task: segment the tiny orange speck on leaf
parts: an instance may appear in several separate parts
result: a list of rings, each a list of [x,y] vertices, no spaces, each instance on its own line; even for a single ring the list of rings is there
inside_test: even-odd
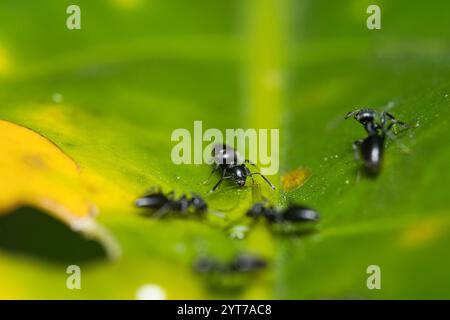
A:
[[[300,168],[288,172],[284,174],[281,178],[281,183],[283,190],[287,191],[291,191],[298,188],[302,186],[305,182],[311,175],[311,170],[307,168]]]

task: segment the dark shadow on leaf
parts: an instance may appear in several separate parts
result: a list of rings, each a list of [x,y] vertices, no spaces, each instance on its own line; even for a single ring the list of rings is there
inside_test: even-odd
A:
[[[360,169],[359,169],[363,178],[370,180],[376,180],[379,175],[381,170],[381,166],[378,170],[374,170],[361,165]]]
[[[74,264],[101,259],[106,259],[106,254],[101,244],[95,241],[87,239],[80,234],[71,230],[69,227],[45,213],[30,207],[23,207],[9,214],[0,216],[0,250],[19,255],[30,256],[58,263]]]
[[[291,228],[272,228],[271,230],[272,234],[281,238],[302,238],[306,237],[311,236],[318,233],[320,231],[313,227],[306,228],[297,228],[299,229]]]

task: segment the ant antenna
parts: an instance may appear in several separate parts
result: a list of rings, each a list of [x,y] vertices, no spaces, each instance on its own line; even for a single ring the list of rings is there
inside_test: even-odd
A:
[[[259,172],[251,172],[249,176],[255,175],[259,175],[260,176],[268,183],[270,187],[274,190],[276,189],[274,185],[263,175]]]
[[[351,111],[346,114],[345,119],[347,119],[355,115],[361,111],[361,109],[358,109]]]
[[[263,175],[259,172],[253,172],[248,175],[253,179],[252,175],[254,175],[256,174],[261,176],[270,186],[273,190],[275,190],[275,186]],[[244,162],[245,163],[249,164],[253,166],[257,169],[260,170],[260,169],[256,164],[251,161],[247,159],[245,159]]]

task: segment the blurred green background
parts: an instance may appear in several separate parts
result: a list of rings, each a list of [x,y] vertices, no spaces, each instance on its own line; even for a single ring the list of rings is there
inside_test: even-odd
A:
[[[113,261],[104,257],[103,243],[91,243],[56,220],[30,207],[0,217],[0,298],[33,299],[133,299],[144,284],[158,285],[169,299],[184,298],[315,299],[450,298],[450,261],[448,257],[450,214],[448,194],[450,152],[448,126],[450,99],[450,1],[420,1],[216,0],[165,1],[159,0],[0,1],[0,118],[26,126],[49,138],[75,160],[96,191],[90,195],[100,212],[97,220],[110,231],[121,247],[122,257]],[[207,195],[211,185],[202,185],[210,170],[209,166],[174,166],[170,160],[171,134],[175,128],[193,128],[193,120],[203,120],[203,128],[280,128],[281,175],[269,177],[279,186],[280,176],[298,168],[308,168],[312,174],[303,186],[292,191],[271,193],[262,185],[262,192],[280,206],[295,201],[315,207],[323,215],[315,233],[306,236],[274,234],[263,222],[256,225],[240,240],[233,239],[224,221],[164,219],[160,221],[141,218],[132,201],[155,183],[178,193],[195,191],[205,196],[213,209],[226,212],[233,224],[249,225],[241,218],[253,200],[251,184],[242,190],[225,183],[216,195]],[[389,110],[400,119],[419,125],[388,144],[382,174],[376,179],[360,179],[350,144],[365,133],[354,120],[343,121],[346,112],[364,106]],[[251,252],[267,259],[270,267],[259,273],[240,276],[227,275],[219,280],[194,273],[191,263],[201,254],[229,260],[236,252]],[[66,289],[66,265],[79,264],[82,271],[82,290]],[[81,7],[81,30],[66,30],[66,8],[72,3]],[[366,29],[367,8],[371,3],[381,6],[381,30]],[[368,290],[366,268],[370,265],[380,265],[382,290]],[[8,188],[8,181],[2,180],[2,188]]]

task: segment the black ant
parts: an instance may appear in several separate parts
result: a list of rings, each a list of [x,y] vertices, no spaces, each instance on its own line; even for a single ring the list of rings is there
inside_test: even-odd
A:
[[[295,205],[291,205],[284,209],[280,210],[277,209],[272,206],[268,206],[263,203],[256,203],[248,210],[246,214],[248,217],[257,218],[263,217],[270,223],[288,223],[311,222],[315,222],[320,219],[320,215],[314,210],[310,208],[305,206]]]
[[[214,168],[210,175],[211,176],[217,169],[221,169],[221,178],[211,190],[211,192],[215,191],[219,186],[225,179],[232,179],[239,187],[243,187],[245,185],[247,177],[251,177],[253,181],[253,175],[259,175],[269,184],[272,189],[275,189],[275,186],[263,175],[259,172],[251,172],[246,164],[250,164],[256,168],[258,167],[252,162],[246,159],[243,161],[237,151],[231,147],[225,144],[214,146],[212,152]]]
[[[365,168],[370,174],[375,174],[379,173],[381,167],[384,151],[384,143],[387,135],[390,135],[391,130],[395,125],[399,125],[409,129],[410,127],[407,123],[397,120],[393,115],[388,112],[384,111],[380,114],[376,111],[371,109],[358,109],[347,113],[345,119],[352,117],[363,125],[368,135],[365,139],[356,140],[353,144],[353,148],[355,152],[355,158],[358,160],[362,160]],[[387,125],[388,119],[391,122]]]
[[[259,257],[253,255],[247,254],[240,254],[235,256],[231,262],[225,262],[221,261],[211,258],[204,257],[197,260],[194,264],[194,268],[196,272],[201,273],[246,273],[258,271],[267,267],[267,262],[263,259]]]
[[[154,218],[159,218],[169,212],[175,212],[182,216],[187,216],[189,212],[195,213],[199,216],[201,216],[208,211],[208,207],[205,201],[199,195],[193,194],[189,197],[184,194],[176,200],[174,190],[164,195],[159,188],[155,191],[151,192],[136,200],[135,205],[141,208],[147,208],[155,211],[152,216]]]

